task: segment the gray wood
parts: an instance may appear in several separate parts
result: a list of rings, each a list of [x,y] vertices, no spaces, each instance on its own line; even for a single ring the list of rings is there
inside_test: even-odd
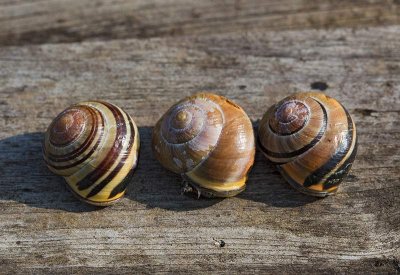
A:
[[[283,32],[255,32],[167,39],[133,40],[0,48],[0,258],[1,272],[20,273],[75,273],[190,272],[248,273],[252,271],[267,273],[398,273],[400,256],[400,145],[400,65],[400,26],[358,29],[289,31]],[[201,90],[210,90],[226,96],[243,106],[255,124],[269,105],[289,94],[309,88],[314,82],[324,82],[329,86],[324,92],[339,99],[355,118],[359,135],[359,153],[350,175],[337,195],[323,199],[314,199],[298,193],[289,186],[259,152],[245,192],[234,198],[219,200],[196,199],[180,194],[180,178],[162,168],[152,156],[150,142],[152,127],[164,111],[178,99]],[[103,99],[119,105],[132,115],[140,128],[142,147],[139,165],[125,198],[116,205],[101,209],[87,206],[75,199],[65,187],[62,179],[50,173],[42,161],[41,150],[42,133],[55,115],[72,103],[89,99]],[[224,240],[225,246],[220,248],[216,240]]]
[[[348,26],[357,26],[391,24],[399,23],[400,6],[398,0],[360,0],[354,1],[336,0],[332,1],[296,0],[271,0],[267,1],[251,0],[203,0],[199,1],[195,0],[134,0],[35,0],[31,1],[21,0],[0,0],[0,45],[19,45],[35,43],[66,42],[93,40],[105,40],[127,38],[146,38],[150,37],[192,35],[259,30],[273,30],[315,28],[330,28]]]

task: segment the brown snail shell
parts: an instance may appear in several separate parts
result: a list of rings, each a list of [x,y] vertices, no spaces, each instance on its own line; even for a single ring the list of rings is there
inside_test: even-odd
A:
[[[94,205],[109,205],[121,199],[124,194],[131,175],[137,164],[139,147],[139,133],[136,125],[130,116],[120,108],[112,104],[101,101],[91,101],[76,104],[66,109],[55,118],[47,129],[43,146],[43,153],[45,161],[49,169],[56,174],[64,177],[70,190],[81,200]]]
[[[322,197],[335,193],[340,183],[348,173],[355,158],[357,149],[357,141],[356,128],[353,120],[347,110],[336,100],[322,93],[312,92],[298,93],[285,98],[270,108],[264,115],[259,125],[258,142],[261,149],[265,156],[276,165],[283,177],[294,187],[304,193],[315,196]]]
[[[195,190],[200,194],[207,197],[229,197],[237,194],[244,190],[248,172],[253,165],[255,152],[255,140],[251,121],[241,107],[224,97],[210,93],[199,93],[183,99],[171,107],[160,119],[154,128],[152,140],[152,148],[156,158],[163,166],[169,170],[182,175]]]

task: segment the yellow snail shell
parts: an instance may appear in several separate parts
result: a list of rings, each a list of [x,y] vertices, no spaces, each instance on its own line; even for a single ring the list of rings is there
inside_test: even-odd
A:
[[[285,179],[294,187],[304,193],[315,196],[322,197],[335,193],[340,183],[348,173],[355,158],[357,149],[356,127],[348,111],[336,100],[322,93],[312,92],[294,94],[284,99],[270,108],[264,115],[259,125],[258,142],[262,151],[267,158],[276,164],[278,169]]]
[[[244,190],[248,172],[253,165],[255,152],[255,140],[251,121],[241,107],[224,97],[209,93],[199,93],[183,99],[171,107],[161,118],[157,123],[153,132],[152,143],[152,148],[156,158],[163,166],[169,170],[182,175],[195,190],[200,194],[207,197],[229,197],[237,194]]]
[[[139,133],[136,125],[130,116],[124,111],[118,107],[109,103],[101,101],[92,101],[79,103],[68,108],[59,114],[52,122],[46,131],[43,147],[44,159],[49,169],[56,174],[64,177],[70,190],[81,200],[94,205],[109,205],[119,200],[124,194],[131,175],[137,164],[139,147]]]

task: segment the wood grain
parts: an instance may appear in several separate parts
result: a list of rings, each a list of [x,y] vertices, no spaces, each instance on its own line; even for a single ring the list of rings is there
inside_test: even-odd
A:
[[[0,45],[23,45],[35,43],[74,42],[92,40],[103,40],[133,38],[147,38],[151,37],[193,35],[240,32],[240,31],[297,29],[312,28],[328,28],[358,26],[367,26],[387,24],[395,24],[400,22],[399,0],[360,0],[354,1],[336,0],[332,1],[296,0],[272,0],[266,1],[252,0],[248,1],[238,0],[204,0],[200,1],[192,0],[138,0],[134,1],[122,0],[37,0],[31,1],[19,0],[15,1],[1,0],[0,5]]]
[[[0,48],[0,230],[0,265],[5,273],[154,273],[211,273],[346,273],[400,273],[400,145],[400,78],[400,26],[358,29],[316,30],[273,32],[269,31],[188,37],[177,40],[168,38],[11,47]],[[194,199],[180,194],[180,178],[162,168],[151,154],[150,139],[153,125],[168,107],[182,97],[201,90],[211,90],[232,99],[247,111],[255,125],[268,106],[291,93],[311,87],[328,87],[324,92],[340,100],[354,117],[359,133],[359,152],[350,175],[342,185],[337,195],[323,199],[309,198],[290,188],[273,167],[258,152],[255,165],[249,177],[247,190],[237,197],[223,200]],[[129,187],[129,193],[121,202],[111,207],[100,209],[83,205],[68,192],[61,178],[51,174],[42,162],[41,149],[43,133],[53,117],[70,104],[86,99],[103,99],[123,107],[139,124],[142,143],[139,166]],[[224,240],[225,246],[220,248],[216,240]]]

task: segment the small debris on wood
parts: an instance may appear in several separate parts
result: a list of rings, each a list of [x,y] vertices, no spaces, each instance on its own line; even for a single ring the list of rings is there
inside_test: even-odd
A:
[[[216,246],[222,248],[224,247],[226,243],[224,242],[226,241],[221,240],[213,239],[215,247]]]
[[[311,89],[322,91],[324,91],[329,87],[327,83],[318,81],[317,82],[313,82],[310,86],[311,86]]]

